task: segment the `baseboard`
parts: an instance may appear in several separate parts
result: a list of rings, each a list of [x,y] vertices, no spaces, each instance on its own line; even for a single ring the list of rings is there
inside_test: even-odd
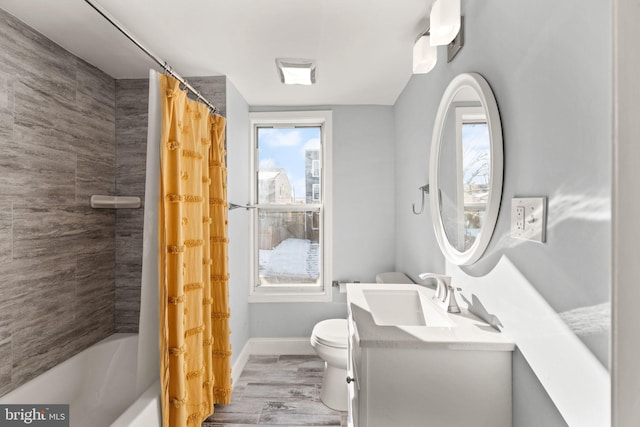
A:
[[[249,350],[250,348],[250,340],[245,343],[245,344],[236,359],[232,366],[231,379],[233,385],[236,384],[249,358],[250,354]]]
[[[250,355],[314,355],[315,351],[311,345],[308,337],[300,338],[252,338],[248,340],[240,352],[232,367],[232,381],[234,385],[238,380],[248,360]]]

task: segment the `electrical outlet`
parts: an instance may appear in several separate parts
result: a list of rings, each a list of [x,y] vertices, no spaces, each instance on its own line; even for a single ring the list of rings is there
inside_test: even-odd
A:
[[[537,197],[535,198],[513,198],[511,212],[511,236],[516,238],[541,242],[545,242],[546,238],[546,197]]]
[[[517,232],[521,233],[524,231],[525,225],[525,207],[523,206],[516,206],[516,213],[515,211],[516,217],[516,228]]]

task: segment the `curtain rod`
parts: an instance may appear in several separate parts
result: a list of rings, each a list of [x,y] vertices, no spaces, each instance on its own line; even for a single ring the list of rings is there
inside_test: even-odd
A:
[[[209,107],[213,113],[218,114],[219,112],[218,108],[210,102],[183,78],[166,62],[153,53],[134,37],[112,16],[102,7],[89,0],[83,0],[103,17],[155,62],[164,70],[178,81],[189,91],[203,103]]]

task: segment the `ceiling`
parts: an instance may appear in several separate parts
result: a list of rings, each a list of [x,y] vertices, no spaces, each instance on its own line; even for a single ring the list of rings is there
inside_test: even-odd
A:
[[[368,104],[393,105],[412,74],[412,48],[415,38],[425,27],[432,0],[105,0],[94,0],[150,50],[168,63],[183,77],[226,75],[251,106]],[[0,8],[4,9],[73,53],[118,79],[147,77],[149,66],[158,67],[83,0],[0,0]],[[316,59],[318,65],[316,85],[311,86],[286,86],[281,83],[275,65],[275,57]]]

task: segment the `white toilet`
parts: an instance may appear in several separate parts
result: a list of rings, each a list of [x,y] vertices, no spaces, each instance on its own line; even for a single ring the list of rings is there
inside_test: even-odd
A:
[[[325,405],[332,409],[346,412],[348,403],[347,386],[348,332],[347,319],[329,319],[317,323],[313,329],[310,341],[317,354],[325,363],[325,367],[320,398]],[[377,273],[376,278],[376,283],[415,283],[403,273],[395,272]]]

